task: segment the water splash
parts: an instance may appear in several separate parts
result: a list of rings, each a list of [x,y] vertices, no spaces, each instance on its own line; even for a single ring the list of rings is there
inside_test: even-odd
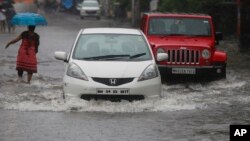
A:
[[[245,103],[250,102],[250,98],[245,95],[240,94],[238,95],[233,95],[233,89],[240,89],[246,85],[247,81],[234,76],[230,76],[225,80],[220,80],[203,84],[199,83],[190,83],[171,85],[162,85],[163,90],[161,98],[156,98],[130,102],[128,101],[114,102],[102,100],[92,100],[88,101],[81,99],[70,98],[65,100],[62,96],[62,79],[48,77],[40,75],[35,76],[34,79],[30,85],[22,83],[17,83],[14,81],[2,81],[3,79],[7,80],[11,80],[10,77],[15,77],[12,75],[3,75],[1,80],[0,95],[0,108],[23,111],[53,111],[57,112],[61,111],[66,112],[111,112],[109,113],[118,112],[125,112],[129,113],[138,112],[160,112],[184,110],[191,110],[208,108],[212,105],[217,104],[225,104],[229,105],[236,101]]]

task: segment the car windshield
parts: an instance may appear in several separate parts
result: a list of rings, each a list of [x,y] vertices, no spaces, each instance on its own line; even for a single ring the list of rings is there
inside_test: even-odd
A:
[[[98,7],[98,3],[96,2],[89,1],[91,2],[87,1],[84,1],[86,2],[83,2],[83,7]]]
[[[110,60],[125,61],[137,61],[148,60],[152,59],[152,58],[148,45],[145,40],[143,36],[139,35],[119,34],[82,34],[79,38],[77,42],[77,44],[74,50],[73,57],[74,59],[85,60],[97,60],[101,61],[105,60],[106,61]]]
[[[154,35],[162,35],[166,36],[170,35],[183,36],[183,35],[190,36],[211,36],[211,31],[209,19],[201,18],[165,18],[159,17],[161,18],[152,18],[150,19],[150,23],[149,34]]]

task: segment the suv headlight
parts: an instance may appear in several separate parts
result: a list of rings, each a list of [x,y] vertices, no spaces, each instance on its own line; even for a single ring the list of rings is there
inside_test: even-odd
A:
[[[73,63],[71,64],[70,64],[67,70],[67,75],[72,77],[75,78],[88,81],[88,79],[86,75],[84,73],[80,68],[80,67]]]
[[[157,77],[158,77],[159,73],[158,74],[158,70],[156,66],[156,65],[151,64],[151,65],[148,66],[143,72],[140,76],[138,80],[138,81],[142,81],[150,79]]]
[[[205,49],[202,51],[202,57],[205,59],[209,59],[211,56],[211,54],[209,50]]]

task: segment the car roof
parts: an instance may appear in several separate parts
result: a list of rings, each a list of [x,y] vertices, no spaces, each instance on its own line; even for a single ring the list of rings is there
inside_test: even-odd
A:
[[[138,35],[142,35],[141,31],[137,29],[127,28],[85,28],[84,30],[83,28],[81,34],[131,34]]]
[[[150,17],[166,17],[164,16],[169,17],[182,17],[193,18],[191,17],[198,18],[210,18],[212,17],[206,14],[200,13],[165,13],[157,12],[153,12],[151,13],[143,13],[146,15]]]

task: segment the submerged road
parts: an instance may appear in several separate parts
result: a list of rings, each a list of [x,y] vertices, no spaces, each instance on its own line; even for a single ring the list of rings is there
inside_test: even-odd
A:
[[[49,25],[45,27],[37,27],[36,31],[41,37],[41,42],[38,55],[38,73],[34,77],[30,85],[15,82],[16,77],[15,64],[16,56],[20,42],[11,46],[5,51],[4,46],[9,40],[14,38],[27,28],[25,27],[16,27],[16,32],[13,34],[0,34],[0,141],[95,141],[201,141],[229,141],[229,124],[250,124],[250,62],[249,64],[250,55],[246,53],[239,53],[235,41],[229,40],[223,42],[218,48],[227,51],[229,55],[228,66],[227,79],[199,83],[199,82],[172,84],[163,84],[163,97],[158,99],[149,99],[131,102],[125,101],[118,102],[102,101],[88,101],[77,99],[66,101],[62,98],[62,79],[64,66],[63,62],[54,59],[54,51],[69,51],[80,29],[88,27],[129,27],[128,23],[103,18],[99,20],[88,18],[81,21],[80,16],[67,13],[47,13],[40,11],[48,20]]]

